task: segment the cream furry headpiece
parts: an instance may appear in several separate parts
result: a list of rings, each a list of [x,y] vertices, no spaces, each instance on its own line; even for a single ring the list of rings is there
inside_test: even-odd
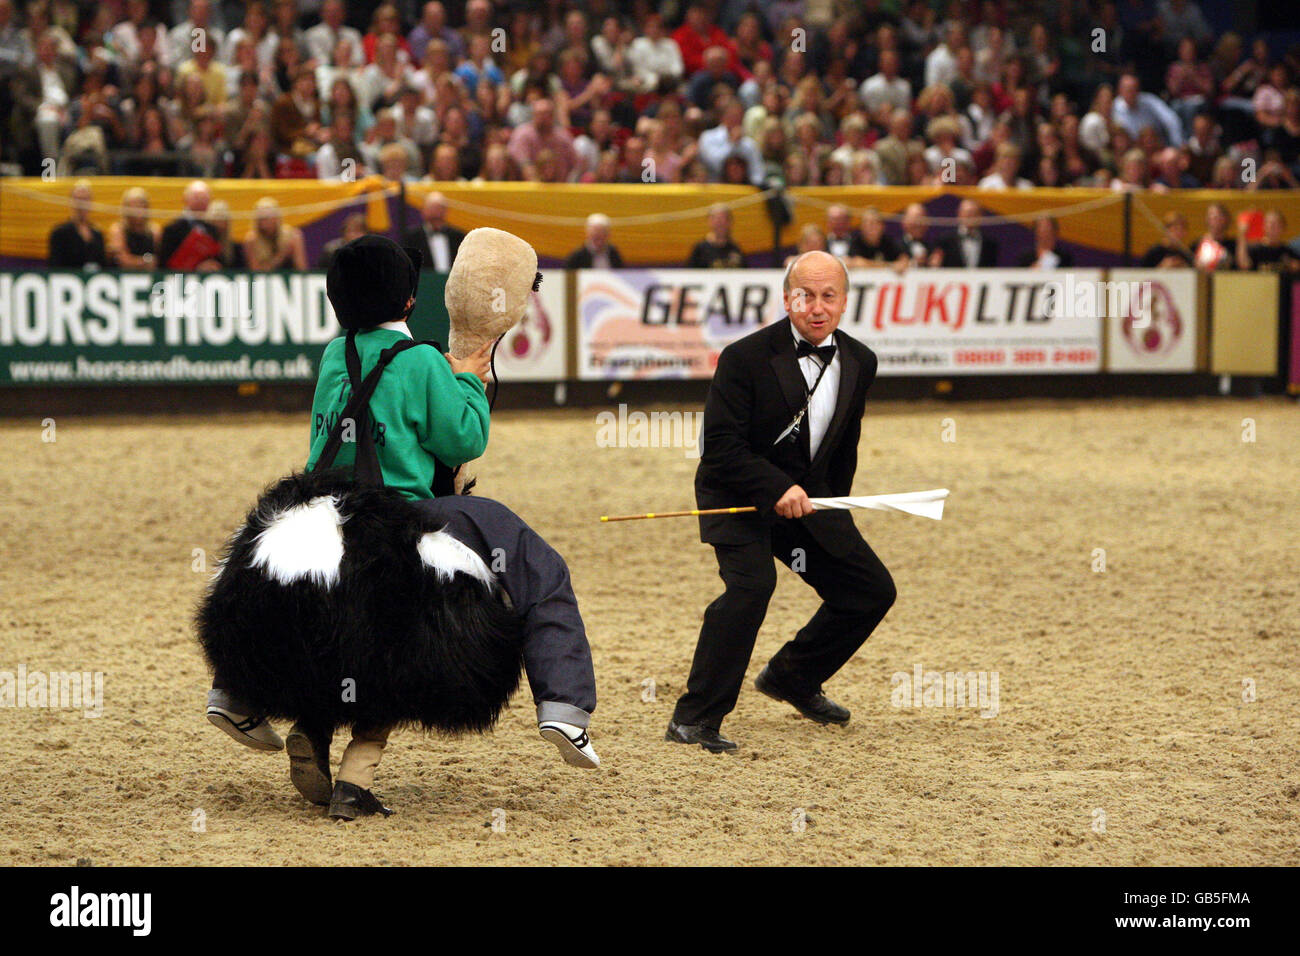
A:
[[[494,340],[519,323],[526,313],[530,294],[536,290],[541,277],[537,269],[537,254],[529,244],[513,234],[491,227],[472,229],[462,241],[446,282],[445,302],[450,322],[449,351],[456,358],[464,358],[487,342]]]

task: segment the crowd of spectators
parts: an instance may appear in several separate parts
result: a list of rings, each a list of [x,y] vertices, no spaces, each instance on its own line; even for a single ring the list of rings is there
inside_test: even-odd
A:
[[[834,0],[813,4],[790,0],[584,1],[344,2],[340,0],[103,0],[35,0],[21,9],[0,0],[0,161],[25,170],[77,177],[103,173],[259,178],[354,178],[370,174],[403,181],[635,183],[718,182],[740,185],[952,185],[999,189],[1088,185],[1132,192],[1182,188],[1267,189],[1300,186],[1300,48],[1276,51],[1265,38],[1212,33],[1194,0],[951,0]],[[1005,263],[977,227],[979,206],[966,202],[957,228],[932,237],[920,206],[908,211],[901,240],[888,233],[878,211],[832,209],[825,228],[805,230],[799,247],[823,245],[855,264],[1068,266],[1050,218],[1034,224],[1035,246],[1022,263]],[[149,222],[147,194],[122,196],[123,221],[97,239],[74,189],[74,216],[51,237],[51,255],[137,269],[175,261],[176,244]],[[229,209],[207,197],[198,211],[186,213],[219,248],[201,267],[292,268],[304,261],[301,236],[282,224],[273,198],[264,199],[245,237],[230,238]],[[1230,217],[1212,212],[1204,236],[1189,244],[1186,223],[1169,222],[1154,265],[1190,262],[1203,268],[1249,267],[1251,248],[1232,249]],[[731,238],[731,212],[723,205],[708,210],[706,234],[690,253],[692,267],[740,266],[745,255]],[[458,233],[445,223],[445,200],[435,192],[424,207],[419,235],[435,268],[454,259]],[[572,262],[621,263],[607,218],[595,216]],[[1271,213],[1252,233],[1284,232],[1280,213]]]
[[[783,0],[516,2],[505,0],[381,3],[334,0],[34,0],[22,7],[0,0],[0,112],[6,124],[1,160],[34,174],[54,166],[61,176],[119,173],[219,177],[351,177],[374,173],[401,180],[786,183],[790,185],[977,185],[989,188],[1084,185],[1129,189],[1296,187],[1300,171],[1300,48],[1274,50],[1265,38],[1212,33],[1194,0],[834,0],[813,4]]]

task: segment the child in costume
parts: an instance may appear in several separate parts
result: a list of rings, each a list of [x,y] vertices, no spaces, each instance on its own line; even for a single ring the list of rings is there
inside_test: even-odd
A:
[[[595,704],[594,675],[586,636],[565,564],[558,554],[507,507],[485,498],[462,496],[434,497],[433,488],[450,470],[482,454],[487,444],[489,412],[484,386],[490,348],[501,332],[521,318],[536,272],[536,255],[526,243],[498,230],[479,229],[466,238],[447,286],[456,357],[416,347],[404,322],[414,306],[419,262],[384,237],[365,236],[340,248],[330,268],[326,289],[346,335],[326,346],[313,403],[311,449],[306,473],[286,478],[268,491],[240,529],[199,613],[199,637],[215,674],[207,713],[212,722],[250,748],[289,751],[291,780],[302,795],[342,820],[388,810],[370,790],[391,729],[406,723],[453,733],[489,728],[517,684],[521,663],[534,694],[540,731],[572,765],[594,769],[599,762],[586,732]],[[330,780],[329,746],[335,728],[353,727],[336,779]],[[279,716],[296,722],[282,744],[266,718]],[[511,308],[492,308],[504,294]]]

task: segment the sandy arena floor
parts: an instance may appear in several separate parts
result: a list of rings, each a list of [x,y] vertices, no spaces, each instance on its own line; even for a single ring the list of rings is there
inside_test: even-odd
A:
[[[568,557],[590,632],[601,696],[592,734],[605,764],[596,773],[569,769],[537,735],[526,690],[490,737],[457,741],[396,734],[375,787],[398,811],[396,817],[335,825],[289,787],[285,758],[241,749],[202,718],[208,675],[191,633],[190,615],[208,574],[195,571],[195,548],[211,560],[263,485],[303,463],[306,417],[125,420],[59,419],[54,443],[43,442],[39,416],[0,424],[4,537],[0,574],[0,671],[104,671],[104,714],[94,719],[68,709],[0,709],[1,864],[1118,864],[1300,864],[1300,627],[1299,408],[1280,400],[869,405],[855,493],[952,488],[944,521],[862,512],[856,521],[895,575],[901,599],[871,640],[826,688],[854,712],[847,728],[820,728],[747,687],[724,729],[743,749],[721,757],[661,740],[687,672],[702,609],[721,586],[691,518],[601,526],[599,514],[691,506],[692,461],[679,449],[596,449],[595,411],[499,414],[488,455],[477,467],[481,492],[508,502]],[[922,670],[998,672],[998,715],[986,719],[970,707],[893,707],[891,675]],[[814,594],[783,569],[749,675],[814,612]]]

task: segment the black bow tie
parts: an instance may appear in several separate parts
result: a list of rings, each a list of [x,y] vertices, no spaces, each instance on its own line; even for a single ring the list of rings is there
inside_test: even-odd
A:
[[[832,344],[821,346],[815,346],[805,340],[799,340],[797,344],[797,357],[800,358],[815,354],[819,357],[822,363],[827,365],[833,360],[836,349],[836,345]]]

